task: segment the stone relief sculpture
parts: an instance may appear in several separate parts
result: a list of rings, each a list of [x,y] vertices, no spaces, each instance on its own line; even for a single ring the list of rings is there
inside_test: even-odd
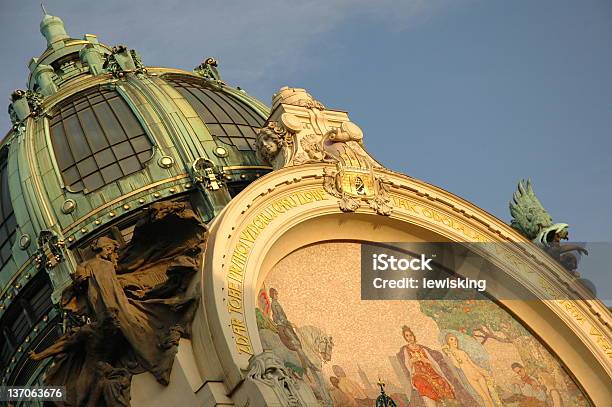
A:
[[[293,144],[291,136],[286,129],[274,121],[268,121],[265,127],[259,129],[255,144],[256,152],[259,159],[275,168],[281,168],[285,165],[290,154],[290,150]]]
[[[292,166],[313,163],[324,163],[335,164],[336,171],[326,170],[324,178],[324,188],[330,194],[337,197],[340,209],[346,212],[354,212],[364,203],[381,215],[389,215],[392,209],[386,180],[382,177],[374,174],[374,169],[383,168],[368,154],[363,145],[363,134],[360,128],[350,121],[346,113],[327,109],[303,89],[284,87],[273,97],[272,112],[265,126],[260,129],[256,142],[256,150],[259,158],[276,169]]]
[[[511,226],[533,242],[541,247],[570,271],[575,272],[578,262],[578,258],[575,253],[588,255],[588,251],[585,248],[575,244],[562,244],[561,241],[569,239],[569,225],[565,223],[554,223],[550,215],[545,209],[535,194],[530,180],[521,180],[514,194],[509,206],[512,217]]]
[[[281,401],[283,406],[292,407],[306,406],[301,398],[296,380],[291,376],[282,362],[272,351],[266,350],[260,354],[252,357],[249,363],[247,376],[246,380],[256,382],[262,383],[270,388],[275,394],[277,399]]]
[[[189,326],[197,304],[195,295],[188,290],[189,281],[199,268],[199,259],[205,240],[205,228],[190,207],[183,203],[164,202],[151,205],[146,216],[136,225],[133,238],[125,248],[121,249],[115,240],[105,237],[98,238],[91,246],[96,256],[79,264],[73,276],[73,283],[63,294],[61,305],[71,324],[57,342],[41,352],[29,354],[31,358],[37,360],[53,356],[54,361],[45,378],[45,384],[66,386],[68,399],[64,406],[129,406],[130,383],[132,374],[150,372],[160,384],[167,385],[180,338],[189,336]]]

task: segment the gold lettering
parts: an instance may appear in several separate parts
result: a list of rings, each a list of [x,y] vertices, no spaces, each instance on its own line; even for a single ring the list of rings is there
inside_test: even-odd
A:
[[[241,320],[236,318],[231,318],[232,331],[235,336],[236,347],[239,353],[245,353],[251,355],[253,354],[249,336],[248,335],[245,323]]]
[[[229,313],[243,315],[243,289],[245,269],[249,255],[255,241],[268,224],[280,214],[298,206],[311,202],[328,199],[323,188],[303,192],[295,192],[290,195],[275,201],[256,215],[251,222],[238,234],[239,238],[233,250],[227,273],[227,308]],[[244,320],[232,318],[232,330],[238,352],[250,355],[254,354]]]
[[[284,198],[281,200],[281,204],[285,207],[285,210],[288,210],[296,206],[297,205],[293,199],[294,198],[288,197],[290,198]]]
[[[255,239],[259,234],[260,233],[259,228],[258,228],[254,225],[248,225],[245,230],[244,229],[241,233],[241,239],[246,240],[251,243],[253,243]]]
[[[247,336],[247,332],[245,323],[241,320],[236,318],[232,318],[231,320],[232,330],[234,334],[242,336]]]
[[[232,279],[236,281],[242,282],[244,274],[243,273],[243,268],[236,267],[234,264],[231,264],[228,271],[228,278]]]
[[[232,264],[233,264],[239,267],[243,267],[245,265],[246,259],[246,254],[244,253],[239,253],[236,251],[234,251],[234,253],[232,257]]]
[[[286,210],[284,206],[278,201],[274,202],[271,206],[272,206],[273,210],[279,213],[284,213]]]
[[[249,252],[249,247],[242,242],[239,242],[236,246],[234,253],[238,252],[241,254],[245,254]]]
[[[235,313],[242,314],[242,303],[241,299],[238,299],[234,297],[228,297],[228,311],[231,313]]]
[[[231,281],[229,282],[228,283],[228,295],[229,297],[233,297],[237,299],[242,300],[242,292],[241,285]]]
[[[267,225],[268,224],[260,219],[259,220],[259,215],[257,218],[253,220],[253,225],[260,230],[263,230]]]
[[[296,192],[294,195],[296,196],[298,200],[300,205],[307,203],[303,198],[301,193],[300,192]]]
[[[275,217],[275,215],[272,211],[272,214],[269,214],[269,208],[265,208],[260,214],[259,216],[264,219],[265,219],[265,223],[266,225],[269,224]]]

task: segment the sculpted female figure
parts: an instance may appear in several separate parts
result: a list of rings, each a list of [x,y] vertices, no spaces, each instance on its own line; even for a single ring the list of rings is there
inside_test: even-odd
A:
[[[459,348],[458,339],[454,334],[450,333],[446,335],[446,346],[442,349],[447,355],[454,366],[461,370],[465,376],[468,382],[483,401],[486,407],[496,407],[497,405],[494,401],[489,391],[489,387],[487,382],[491,379],[488,371],[475,363],[465,351]]]
[[[287,160],[285,148],[287,144],[285,140],[287,133],[285,129],[280,126],[275,122],[269,122],[267,125],[259,129],[255,144],[256,153],[258,158],[274,167],[274,169],[282,168]]]

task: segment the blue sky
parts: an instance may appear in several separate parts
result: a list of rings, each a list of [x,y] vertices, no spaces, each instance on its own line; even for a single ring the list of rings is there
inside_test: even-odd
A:
[[[271,96],[282,85],[306,88],[328,107],[349,111],[351,119],[363,129],[369,151],[388,167],[434,184],[469,200],[507,222],[509,218],[507,205],[519,178],[531,177],[538,196],[556,221],[569,222],[572,241],[609,241],[612,237],[611,203],[612,191],[612,1],[488,0],[392,0],[210,1],[137,1],[111,0],[95,2],[47,0],[47,11],[62,18],[73,38],[92,32],[110,46],[122,43],[139,51],[145,64],[191,69],[208,56],[217,57],[224,81],[246,89],[269,105]],[[11,90],[25,87],[28,59],[41,53],[46,43],[37,29],[42,15],[38,1],[4,1],[0,6],[1,95],[6,97],[0,124],[7,131],[10,123],[6,111]]]

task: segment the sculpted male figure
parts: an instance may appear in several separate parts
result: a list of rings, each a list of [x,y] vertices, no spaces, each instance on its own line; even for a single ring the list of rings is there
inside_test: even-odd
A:
[[[121,338],[117,307],[105,305],[103,297],[116,279],[115,270],[117,263],[117,242],[105,237],[98,239],[91,247],[96,254],[94,258],[81,264],[73,275],[74,285],[64,292],[62,304],[64,310],[73,314],[86,323],[68,329],[61,338],[48,348],[38,353],[30,352],[29,356],[34,360],[41,360],[55,355],[54,363],[46,375],[45,382],[49,385],[66,385],[67,406],[96,406],[99,397],[93,394],[92,390],[96,385],[100,361],[111,360],[124,342]],[[115,402],[129,404],[129,390],[126,398]],[[105,382],[112,387],[111,378]],[[100,280],[95,280],[94,276]]]
[[[46,384],[67,386],[68,401],[63,406],[93,407],[129,405],[129,387],[132,375],[149,371],[161,385],[167,385],[180,338],[189,336],[189,325],[197,304],[193,293],[188,290],[189,281],[199,268],[198,263],[205,239],[205,227],[188,204],[177,202],[153,203],[136,226],[131,242],[119,252],[119,243],[107,237],[100,237],[91,245],[96,256],[79,264],[73,275],[73,283],[63,294],[62,309],[76,318],[70,318],[70,327],[58,341],[40,353],[31,353],[30,357],[37,360],[55,355],[54,364],[45,377]]]

